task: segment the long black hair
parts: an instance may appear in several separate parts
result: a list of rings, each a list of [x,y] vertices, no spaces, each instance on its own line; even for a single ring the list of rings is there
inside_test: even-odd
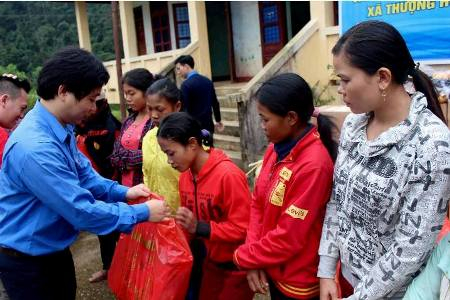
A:
[[[163,119],[157,132],[157,137],[167,139],[182,144],[183,146],[187,146],[190,138],[194,137],[199,145],[211,146],[213,141],[211,134],[206,130],[201,128],[200,123],[194,118],[186,112],[176,112],[169,115]]]
[[[364,71],[369,75],[373,75],[382,67],[388,68],[392,72],[393,81],[399,84],[404,84],[410,75],[416,90],[421,92],[426,96],[428,103],[428,108],[438,117],[445,122],[445,118],[440,106],[437,93],[431,81],[428,76],[417,68],[404,40],[398,30],[390,24],[380,21],[365,21],[354,26],[347,31],[338,41],[332,50],[333,55],[338,55],[342,52],[348,59],[351,65]]]
[[[174,105],[181,100],[181,93],[174,82],[168,78],[163,78],[158,80],[157,80],[148,88],[146,92],[146,96],[156,94],[164,98],[170,103]]]
[[[273,77],[264,83],[258,90],[255,95],[258,102],[275,114],[284,117],[291,111],[296,112],[301,122],[305,124],[309,123],[315,109],[314,107],[312,90],[306,81],[299,75],[292,73],[284,73]],[[319,114],[317,118],[318,131],[320,135],[322,142],[328,151],[333,161],[335,161],[337,154],[337,144],[333,137],[333,131],[337,126],[326,116]]]

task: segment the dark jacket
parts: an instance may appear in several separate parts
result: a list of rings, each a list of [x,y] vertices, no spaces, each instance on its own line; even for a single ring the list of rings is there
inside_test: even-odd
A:
[[[95,166],[99,174],[106,178],[112,179],[115,172],[115,170],[111,164],[109,157],[113,151],[115,139],[120,132],[121,124],[112,114],[109,106],[106,106],[103,110],[96,115],[95,118],[87,122],[83,128],[77,127],[76,130],[78,135],[83,136],[84,148],[85,147],[87,156]]]
[[[181,87],[183,110],[189,113],[201,123],[202,128],[206,129],[212,133],[214,132],[214,124],[212,118],[212,111],[214,111],[214,117],[217,123],[221,121],[220,108],[212,81],[202,75],[196,73],[184,81]]]

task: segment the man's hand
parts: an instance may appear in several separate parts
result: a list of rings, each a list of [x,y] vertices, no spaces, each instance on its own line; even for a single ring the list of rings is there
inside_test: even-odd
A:
[[[135,200],[142,197],[149,197],[150,195],[150,191],[144,184],[140,184],[133,187],[129,188],[126,194],[127,201],[128,200]]]
[[[338,300],[338,292],[337,285],[334,279],[324,278],[320,278],[320,300]]]
[[[269,290],[269,284],[267,280],[267,276],[263,270],[249,270],[247,273],[247,278],[249,286],[252,291],[256,293],[267,294]]]
[[[194,215],[188,208],[184,207],[180,207],[177,211],[175,218],[178,224],[179,224],[185,228],[189,233],[194,234],[196,230],[197,224],[198,223],[196,218]]]
[[[216,131],[220,133],[224,131],[224,126],[222,122],[218,122],[216,123],[215,124],[215,129],[218,130]]]
[[[144,203],[148,206],[150,212],[148,221],[153,222],[158,222],[167,220],[170,215],[170,209],[166,202],[162,200],[161,200],[152,199]]]

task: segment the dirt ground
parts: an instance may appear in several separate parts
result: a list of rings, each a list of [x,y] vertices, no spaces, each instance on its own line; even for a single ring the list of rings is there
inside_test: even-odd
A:
[[[111,300],[115,298],[109,289],[106,281],[91,284],[88,280],[91,274],[101,269],[102,265],[101,262],[99,244],[97,237],[98,236],[87,233],[81,233],[77,241],[71,248],[75,264],[77,283],[77,300]]]

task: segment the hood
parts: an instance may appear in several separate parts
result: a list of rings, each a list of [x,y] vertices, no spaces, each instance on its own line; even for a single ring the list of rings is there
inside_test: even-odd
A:
[[[397,144],[403,140],[407,140],[413,129],[417,123],[419,115],[425,110],[427,109],[427,99],[422,93],[418,92],[411,97],[411,103],[408,117],[403,121],[397,125],[380,134],[376,139],[369,141],[367,139],[366,130],[368,121],[370,117],[370,113],[354,115],[351,115],[347,118],[343,135],[341,140],[346,142],[342,146],[345,148],[352,146],[347,144],[359,143],[358,150],[360,154],[367,157],[371,157],[381,155],[390,149],[392,146]]]
[[[204,165],[199,172],[197,181],[201,181],[202,179],[206,177],[217,168],[224,162],[228,162],[232,163],[230,158],[221,150],[220,149],[210,148],[208,152],[210,154],[208,159]],[[192,178],[193,178],[193,176],[190,170],[189,171],[189,172]]]

